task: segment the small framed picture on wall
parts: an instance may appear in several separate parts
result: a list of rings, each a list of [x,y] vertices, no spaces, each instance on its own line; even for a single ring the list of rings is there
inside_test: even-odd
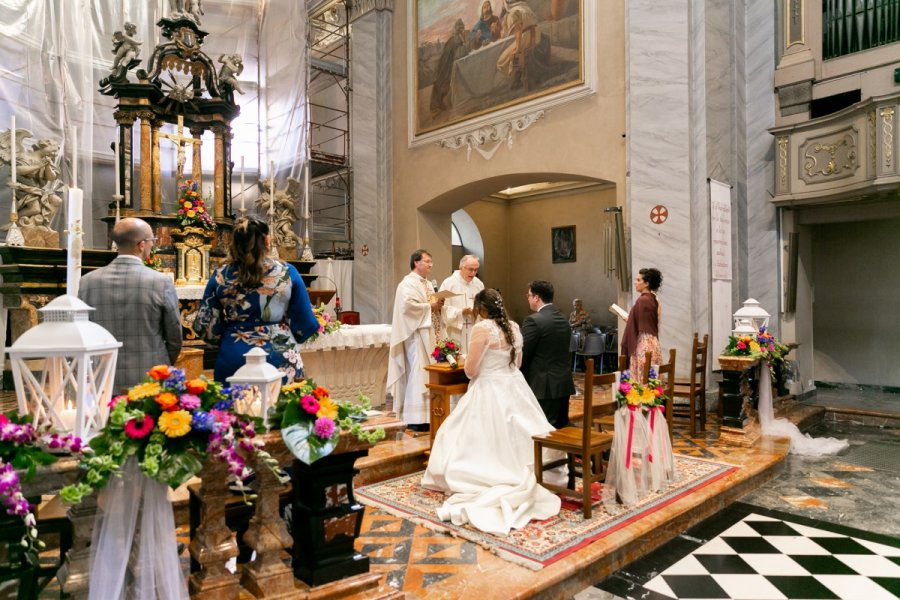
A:
[[[551,237],[552,259],[552,263],[563,263],[576,262],[576,242],[575,225],[571,226],[557,227],[551,229]]]

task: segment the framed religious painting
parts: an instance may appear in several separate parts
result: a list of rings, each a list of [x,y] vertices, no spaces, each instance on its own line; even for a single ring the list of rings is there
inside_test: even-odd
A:
[[[563,263],[576,262],[576,246],[575,225],[571,226],[559,227],[551,229],[551,237],[552,263]]]
[[[410,7],[410,123],[411,143],[433,141],[437,137],[484,125],[503,117],[512,118],[560,102],[562,98],[592,92],[593,58],[587,70],[586,57],[592,57],[594,2],[582,0],[410,0]],[[590,32],[585,31],[585,22],[590,22]]]

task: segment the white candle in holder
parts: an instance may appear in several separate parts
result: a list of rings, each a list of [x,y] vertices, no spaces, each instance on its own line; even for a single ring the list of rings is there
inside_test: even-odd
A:
[[[274,177],[275,165],[274,161],[270,161],[270,201],[269,212],[272,213],[274,212],[274,202],[275,188]]]
[[[67,268],[66,275],[68,295],[77,296],[81,274],[82,232],[83,190],[76,188],[68,188],[68,220],[67,224],[68,236]]]
[[[75,431],[76,415],[76,408],[68,408],[60,411],[59,414],[60,420],[62,424],[62,429],[69,431]]]
[[[16,122],[15,115],[11,115],[11,124],[10,128],[11,138],[10,140],[11,144],[11,179],[13,184],[16,184],[17,170],[16,157],[17,149]],[[13,202],[13,213],[15,213],[15,202]]]
[[[77,128],[73,126],[71,131],[72,149],[72,180],[71,187],[76,188],[78,187],[77,169],[78,161],[77,131]]]
[[[115,157],[115,170],[114,174],[115,186],[115,195],[120,197],[120,166],[119,145],[118,140],[113,143],[113,149]],[[117,203],[119,198],[116,198]]]
[[[245,179],[244,160],[244,156],[242,156],[241,159],[240,184],[240,207],[242,216],[245,210]]]

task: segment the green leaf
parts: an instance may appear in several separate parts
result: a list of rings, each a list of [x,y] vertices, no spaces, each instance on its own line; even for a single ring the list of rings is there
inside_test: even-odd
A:
[[[186,482],[192,477],[201,471],[202,467],[202,463],[197,457],[190,453],[172,454],[166,453],[161,457],[159,472],[157,480],[165,482],[170,488],[175,489]]]

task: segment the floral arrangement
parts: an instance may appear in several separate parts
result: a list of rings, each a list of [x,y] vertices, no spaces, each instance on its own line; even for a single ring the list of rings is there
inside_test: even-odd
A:
[[[341,328],[342,323],[325,310],[325,305],[321,304],[313,309],[313,310],[319,325],[318,331],[309,338],[306,342],[311,342],[318,338],[319,335],[323,335],[335,332]]]
[[[162,268],[162,263],[161,259],[157,255],[157,248],[155,245],[151,250],[150,256],[144,261],[144,265],[159,272]]]
[[[57,460],[56,452],[66,452],[79,456],[84,448],[80,439],[69,434],[43,432],[36,430],[30,421],[31,417],[18,417],[14,414],[0,416],[0,497],[8,515],[21,517],[25,525],[25,534],[21,542],[22,546],[31,554],[44,547],[44,543],[39,540],[35,517],[22,489],[22,483],[29,481],[34,477],[38,466],[51,464]],[[24,475],[20,477],[19,471],[24,471]]]
[[[89,442],[94,455],[81,461],[86,473],[81,482],[62,488],[61,497],[66,502],[77,503],[94,490],[104,487],[130,457],[135,457],[141,470],[147,477],[166,484],[175,489],[200,472],[205,458],[214,457],[227,463],[230,479],[247,498],[253,498],[245,492],[242,481],[251,474],[245,463],[246,456],[254,454],[278,474],[277,464],[263,449],[263,443],[255,434],[256,419],[236,415],[233,407],[236,399],[250,391],[245,385],[225,388],[218,382],[201,378],[186,380],[184,370],[166,365],[157,365],[150,370],[144,382],[133,387],[125,394],[114,397],[110,402],[110,412],[106,427]]]
[[[360,422],[365,420],[365,412],[371,409],[370,401],[364,394],[359,394],[357,403],[337,401],[331,398],[330,393],[325,387],[317,386],[311,378],[283,386],[270,423],[274,429],[280,428],[285,442],[297,458],[308,465],[328,455],[336,448],[342,431],[347,431],[361,441],[373,444],[385,437],[385,431],[380,428],[368,431],[362,430]]]
[[[201,197],[200,188],[200,183],[192,180],[185,180],[179,187],[177,219],[180,227],[198,226],[207,229],[215,229],[216,225],[212,217],[209,213],[207,209],[205,200]]]
[[[728,345],[722,354],[726,356],[744,356],[756,359],[764,359],[770,366],[775,362],[781,361],[788,352],[788,347],[776,340],[772,334],[767,331],[766,327],[762,325],[756,335],[730,336]]]
[[[619,406],[643,406],[647,407],[664,406],[668,399],[661,381],[657,377],[656,371],[652,367],[649,372],[648,380],[645,384],[636,379],[632,378],[630,371],[626,370],[621,373],[615,396]]]
[[[456,366],[460,347],[457,341],[448,338],[440,341],[434,349],[431,356],[437,362],[449,362],[452,366]]]

